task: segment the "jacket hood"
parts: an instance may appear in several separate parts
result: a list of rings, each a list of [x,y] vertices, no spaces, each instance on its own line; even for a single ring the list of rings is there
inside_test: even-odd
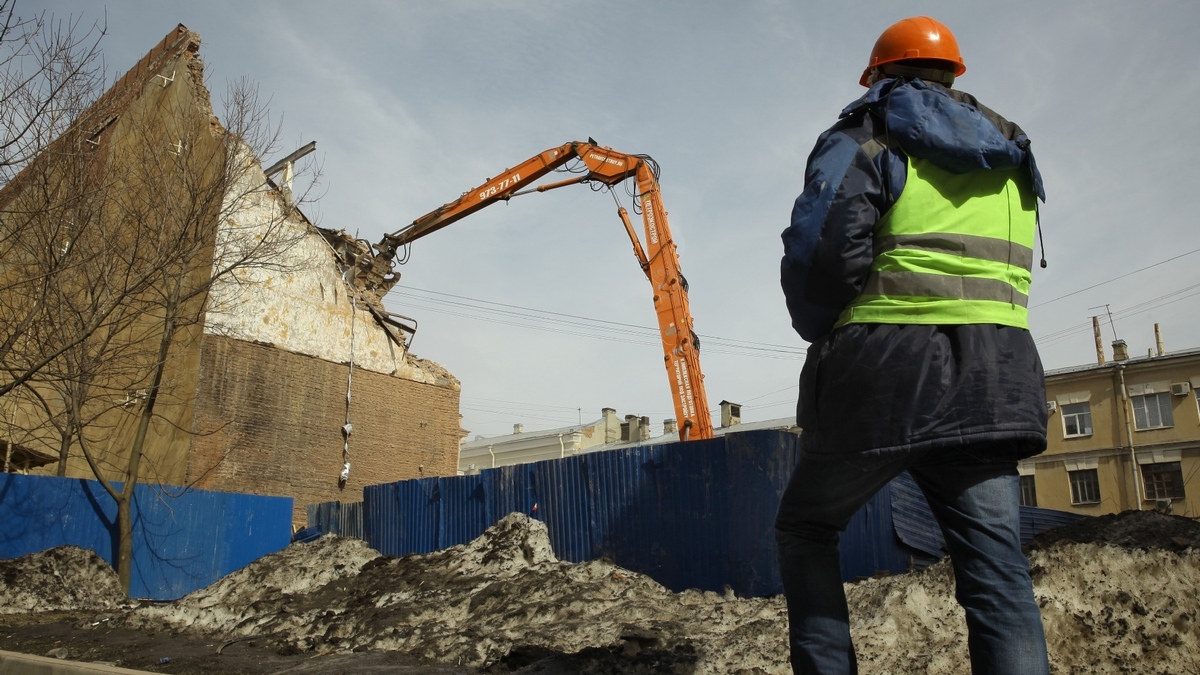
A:
[[[889,136],[906,155],[931,161],[940,167],[956,173],[966,173],[978,170],[1007,170],[1027,165],[1033,180],[1033,190],[1041,201],[1045,201],[1044,188],[1031,151],[1029,139],[1019,127],[982,105],[971,95],[914,79],[889,78],[876,83],[866,94],[845,108],[840,118],[867,111],[883,121]]]

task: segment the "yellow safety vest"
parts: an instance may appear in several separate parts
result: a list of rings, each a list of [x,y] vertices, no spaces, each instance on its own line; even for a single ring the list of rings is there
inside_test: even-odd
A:
[[[837,326],[853,323],[924,324],[997,324],[1028,329],[1028,303],[1036,223],[1035,199],[1025,170],[984,170],[961,174],[952,173],[926,160],[909,158],[906,182],[902,194],[874,228],[874,259],[862,292],[840,315]]]

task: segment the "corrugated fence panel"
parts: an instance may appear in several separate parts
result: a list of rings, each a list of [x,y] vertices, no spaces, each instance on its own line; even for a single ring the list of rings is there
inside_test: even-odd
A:
[[[768,431],[733,434],[728,440],[728,448],[723,458],[725,465],[723,470],[729,486],[721,506],[728,561],[725,565],[732,581],[712,577],[711,584],[728,584],[742,596],[755,597],[782,593],[778,564],[774,525],[779,502],[799,456],[799,437],[793,434]]]
[[[487,497],[484,478],[480,475],[461,476],[438,478],[441,510],[438,544],[439,549],[466,543],[480,536],[494,522],[488,519]]]
[[[534,507],[538,502],[538,496],[534,479],[535,465],[526,464],[482,470],[481,474],[484,478],[487,492],[487,507],[488,527],[514,511],[533,517],[538,517]]]
[[[292,499],[143,484],[136,486],[133,504],[134,531],[131,597],[171,600],[203,587],[257,559],[286,547],[290,541]],[[97,481],[0,473],[0,558],[12,558],[67,544],[91,549],[115,567],[116,505]]]
[[[1039,534],[1047,530],[1072,523],[1087,516],[1080,514],[1043,508],[1022,506],[1020,510],[1021,524],[1021,534],[1022,544],[1026,544]]]
[[[872,576],[880,572],[899,573],[909,569],[912,550],[905,547],[897,537],[896,530],[893,490],[894,482],[885,486],[875,495],[852,517],[840,539],[840,566],[843,580],[847,581]]]
[[[559,559],[578,562],[607,556],[619,565],[650,576],[674,591],[692,588],[720,591],[726,586],[746,597],[781,593],[773,525],[778,503],[799,456],[799,437],[781,430],[734,433],[707,441],[619,449],[530,464],[486,469],[476,476],[413,480],[367,488],[364,492],[364,530],[368,543],[384,554],[423,553],[467,541],[514,510],[544,521]],[[910,477],[903,475],[869,501],[852,519],[841,540],[843,579],[848,580],[885,571],[897,573],[931,559],[940,550],[940,534],[920,491]],[[1022,510],[1023,529],[1061,522],[1072,514],[1042,516]]]
[[[402,556],[411,553],[426,553],[439,550],[438,543],[440,508],[439,478],[422,478],[364,488],[364,537],[369,545],[385,555]]]
[[[355,502],[343,503],[341,507],[340,520],[340,530],[342,536],[358,538],[363,538],[363,503],[359,501]]]
[[[54,477],[39,477],[0,473],[0,554],[0,558],[14,558],[62,545],[72,545],[93,550],[98,555],[111,563],[115,562],[116,538],[116,506],[98,482]]]
[[[341,535],[341,524],[340,519],[341,503],[337,501],[306,505],[306,522],[308,527],[317,529],[322,535],[327,534]]]
[[[666,533],[659,520],[657,465],[661,462],[662,446],[644,446],[589,454],[585,456],[587,470],[588,508],[592,558],[608,557],[622,567],[649,575],[660,581],[661,562],[648,545],[652,533],[660,536]]]
[[[588,456],[574,456],[559,460],[542,461],[532,465],[532,477],[537,487],[536,493],[540,498],[535,515],[546,523],[551,543],[558,559],[573,562],[580,562],[592,559],[591,531],[588,508]]]
[[[939,526],[922,492],[907,470],[890,483],[891,495],[890,502],[897,535],[904,544],[914,549],[926,559],[936,560],[945,554],[945,543]]]
[[[693,588],[720,591],[726,583],[732,586],[737,583],[727,565],[729,552],[726,523],[728,519],[726,490],[738,490],[730,476],[725,475],[723,458],[729,451],[730,437],[662,446],[653,466],[656,516],[653,531],[638,533],[644,540],[638,542],[637,549],[652,554],[652,564],[643,570],[668,588],[678,591]]]
[[[363,502],[341,502],[333,501],[314,504],[310,504],[306,506],[307,527],[314,529],[322,535],[329,534],[348,537],[363,538]]]

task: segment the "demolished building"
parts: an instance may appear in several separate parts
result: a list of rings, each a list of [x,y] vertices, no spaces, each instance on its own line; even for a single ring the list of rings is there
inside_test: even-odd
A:
[[[416,324],[386,311],[381,300],[387,289],[364,286],[356,270],[372,260],[369,245],[340,231],[315,227],[291,200],[291,176],[297,153],[265,170],[246,144],[214,116],[203,80],[199,35],[180,24],[100,97],[57,146],[91,154],[86,172],[90,180],[145,155],[151,145],[177,185],[199,185],[216,164],[195,161],[196,157],[222,157],[240,165],[216,205],[205,207],[196,219],[201,244],[173,275],[160,275],[160,284],[179,278],[196,279],[203,292],[187,306],[197,311],[194,325],[175,327],[138,476],[143,481],[295,498],[296,519],[303,520],[305,504],[334,500],[358,500],[364,485],[456,472],[459,437],[459,382],[440,365],[414,357],[407,348]],[[124,480],[127,455],[136,431],[134,419],[150,391],[145,362],[137,369],[104,373],[104,395],[89,401],[88,425],[79,432],[90,448],[91,462],[55,422],[69,407],[54,387],[64,380],[37,379],[1,398],[8,444],[60,459],[30,472]],[[0,224],[6,232],[18,231],[22,201],[37,191],[38,180],[20,175],[0,192]],[[142,245],[146,225],[103,206],[97,227],[110,239],[127,237],[129,250]],[[55,157],[72,153],[46,153],[35,162],[42,175],[64,175]],[[141,201],[151,205],[171,199],[148,188]],[[141,324],[130,323],[117,338],[131,341]],[[245,265],[248,248],[272,253]],[[125,196],[139,189],[126,177],[117,185]],[[162,290],[147,286],[139,291],[142,300]],[[261,244],[270,239],[287,244],[266,250]]]

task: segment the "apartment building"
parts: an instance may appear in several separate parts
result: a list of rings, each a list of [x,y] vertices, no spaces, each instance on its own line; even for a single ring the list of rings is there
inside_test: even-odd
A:
[[[1046,453],[1020,462],[1022,504],[1094,515],[1110,514],[1128,510],[1162,509],[1177,515],[1200,516],[1200,400],[1196,391],[1200,384],[1200,348],[1166,354],[1161,348],[1143,357],[1129,358],[1124,341],[1116,340],[1110,362],[1098,347],[1096,364],[1053,370],[1046,373],[1049,443]]]

